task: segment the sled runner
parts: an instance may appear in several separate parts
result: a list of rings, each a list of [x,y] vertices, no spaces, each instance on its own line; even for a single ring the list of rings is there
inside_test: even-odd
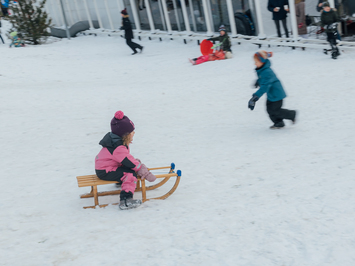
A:
[[[157,179],[163,179],[157,183],[150,186],[146,186],[144,178],[143,181],[138,175],[136,188],[135,192],[142,192],[142,201],[143,203],[149,200],[154,199],[165,199],[175,192],[179,184],[181,175],[181,171],[177,169],[176,174],[174,171],[176,165],[172,162],[171,166],[151,168],[148,168],[149,171],[152,171],[164,169],[169,169],[169,172],[165,174],[157,174],[155,175]],[[106,191],[98,192],[97,186],[102,185],[112,184],[119,183],[116,181],[107,181],[99,179],[96,175],[87,175],[83,176],[77,176],[78,187],[84,187],[91,186],[91,192],[81,195],[80,198],[87,198],[94,197],[95,206],[91,206],[83,207],[84,208],[96,208],[96,206],[105,207],[110,204],[105,204],[99,205],[98,197],[101,196],[113,195],[117,195],[121,193],[121,190]],[[153,190],[160,187],[166,183],[171,177],[176,177],[175,183],[170,191],[163,195],[159,197],[153,198],[147,198],[146,191]],[[117,205],[119,203],[113,203],[113,205]]]

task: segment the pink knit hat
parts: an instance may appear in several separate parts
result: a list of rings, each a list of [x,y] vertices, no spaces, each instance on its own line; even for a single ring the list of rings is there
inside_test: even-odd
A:
[[[117,111],[114,116],[114,117],[111,121],[111,132],[121,137],[121,138],[125,135],[130,133],[134,131],[135,129],[134,123],[126,116],[124,114],[122,111]]]

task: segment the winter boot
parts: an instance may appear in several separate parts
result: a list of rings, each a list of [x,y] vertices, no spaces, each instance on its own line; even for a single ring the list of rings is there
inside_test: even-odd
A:
[[[122,210],[126,210],[138,207],[139,206],[143,203],[142,202],[141,200],[136,200],[132,198],[127,198],[129,199],[124,199],[120,201],[119,208]]]
[[[126,210],[130,209],[135,208],[142,204],[142,201],[140,200],[134,200],[133,197],[133,193],[131,192],[127,192],[123,190],[122,190],[120,194],[120,199],[119,208],[122,210]]]
[[[270,127],[270,129],[280,129],[284,127],[285,126],[284,122],[279,122]]]
[[[337,59],[337,55],[338,56],[336,51],[332,51],[332,55],[331,53],[332,59]]]
[[[296,118],[297,112],[296,111],[292,111],[294,112],[294,118],[292,119],[291,120],[294,125],[296,122]]]

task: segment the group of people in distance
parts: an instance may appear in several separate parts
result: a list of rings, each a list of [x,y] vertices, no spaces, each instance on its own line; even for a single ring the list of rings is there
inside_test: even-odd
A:
[[[335,8],[331,8],[329,2],[322,0],[318,0],[316,10],[321,13],[321,29],[318,33],[326,32],[327,36],[327,40],[331,46],[331,50],[332,58],[335,59],[340,55],[340,53],[336,45],[336,40],[340,38],[339,34],[337,30],[337,24],[339,21],[339,17],[337,13],[337,8],[339,4],[337,0],[335,0]],[[289,36],[288,30],[286,22],[287,15],[289,12],[289,5],[288,0],[268,0],[268,9],[272,14],[272,18],[274,21],[276,26],[277,36],[280,37],[282,36],[280,28],[280,22],[281,20],[284,29],[286,38],[290,37]],[[305,4],[304,5],[305,0],[295,0],[296,15],[297,21],[298,30],[298,34],[305,37],[307,33],[307,27],[305,21],[305,16],[304,12]]]

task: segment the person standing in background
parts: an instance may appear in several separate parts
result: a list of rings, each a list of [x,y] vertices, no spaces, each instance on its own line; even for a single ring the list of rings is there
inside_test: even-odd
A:
[[[289,13],[288,0],[269,0],[268,3],[267,9],[274,14],[273,15],[272,19],[274,20],[276,26],[277,32],[278,37],[281,37],[280,22],[281,20],[284,28],[286,37],[288,38],[289,36],[286,21],[288,11]]]
[[[306,23],[305,6],[305,0],[295,0],[295,5],[296,15],[298,30],[298,35],[304,38],[307,38],[307,27]]]
[[[5,44],[5,43],[1,35],[1,25],[2,27],[1,23],[1,19],[2,13],[0,9],[0,38],[3,44]]]
[[[121,11],[122,19],[122,26],[120,29],[125,31],[125,37],[127,45],[133,50],[132,56],[138,53],[137,50],[139,48],[141,53],[143,50],[143,46],[140,45],[132,41],[132,40],[134,37],[130,20],[129,21],[129,16],[126,9],[125,9]]]
[[[9,7],[9,0],[1,0],[0,4],[1,10],[3,14],[3,16],[7,16],[9,15],[8,11]]]

